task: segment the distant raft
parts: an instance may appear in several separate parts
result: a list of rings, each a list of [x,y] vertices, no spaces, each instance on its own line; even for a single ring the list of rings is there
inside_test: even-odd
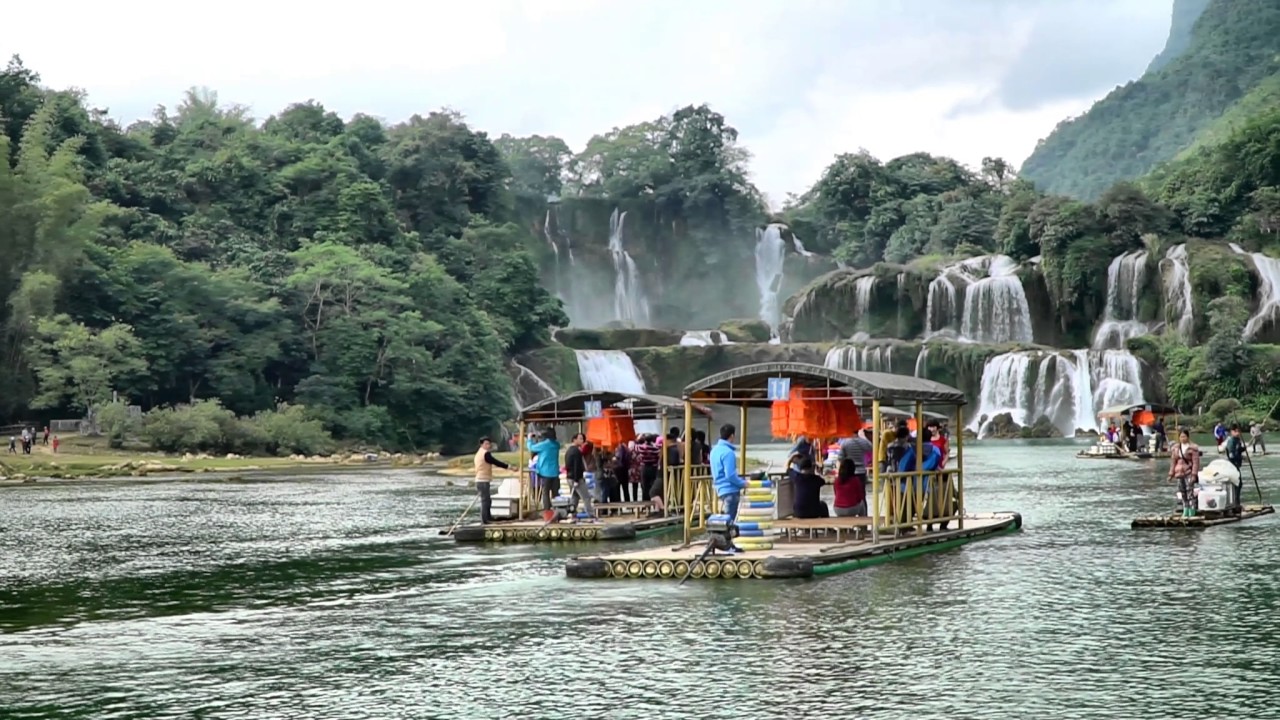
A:
[[[1214,526],[1235,523],[1253,519],[1266,515],[1275,513],[1273,505],[1245,505],[1240,515],[1198,515],[1190,517],[1185,517],[1180,514],[1159,515],[1140,517],[1132,520],[1131,529],[1201,529]]]

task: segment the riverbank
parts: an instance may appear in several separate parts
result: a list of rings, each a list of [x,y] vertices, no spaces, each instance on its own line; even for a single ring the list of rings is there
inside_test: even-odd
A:
[[[163,474],[276,471],[300,468],[377,465],[403,467],[434,465],[443,461],[436,453],[420,455],[365,452],[342,453],[328,456],[243,456],[232,454],[217,457],[207,454],[168,455],[160,452],[144,450],[115,450],[107,447],[101,438],[72,437],[64,440],[56,455],[49,446],[36,445],[29,456],[20,453],[0,455],[0,483],[10,484],[50,479],[84,479],[134,477]]]

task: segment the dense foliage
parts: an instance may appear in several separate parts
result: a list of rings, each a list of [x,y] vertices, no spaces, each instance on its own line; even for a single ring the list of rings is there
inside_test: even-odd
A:
[[[1280,72],[1280,6],[1270,0],[1211,0],[1199,15],[1183,49],[1185,20],[1194,14],[1196,6],[1178,8],[1183,23],[1174,26],[1169,48],[1143,77],[1115,90],[1084,115],[1062,122],[1022,165],[1021,174],[1046,191],[1092,200],[1118,181],[1134,180],[1196,143],[1202,133],[1225,135],[1219,121],[1225,116],[1236,116],[1234,106],[1262,107],[1277,97],[1275,79]]]
[[[187,446],[279,450],[324,447],[312,431],[322,425],[341,438],[420,450],[467,446],[513,412],[502,356],[544,342],[548,327],[566,322],[560,304],[541,287],[527,245],[528,230],[514,224],[509,168],[495,144],[451,113],[434,113],[390,127],[363,115],[346,122],[314,102],[295,105],[257,125],[242,108],[220,106],[213,95],[191,92],[174,112],[159,107],[152,119],[123,129],[74,93],[49,91],[15,58],[0,76],[0,155],[12,161],[0,163],[0,283],[3,369],[0,373],[0,417],[29,418],[31,410],[77,416],[119,395],[146,408],[195,403],[196,410],[148,414],[144,431],[160,447],[178,447],[176,438],[200,436]]]

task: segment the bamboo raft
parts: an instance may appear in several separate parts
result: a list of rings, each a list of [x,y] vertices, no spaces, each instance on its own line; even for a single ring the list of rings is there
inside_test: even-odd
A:
[[[484,525],[477,523],[457,527],[452,534],[457,543],[520,543],[606,541],[633,540],[681,528],[684,519],[677,514],[665,517],[604,517],[593,523],[568,521],[555,523],[548,523],[538,520],[523,520],[501,521]]]
[[[1169,529],[1173,528],[1200,529],[1220,525],[1230,524],[1252,519],[1276,512],[1272,505],[1245,505],[1240,515],[1198,515],[1191,517],[1185,517],[1180,514],[1158,515],[1140,517],[1132,520],[1131,529]]]
[[[979,540],[1021,530],[1022,518],[1017,512],[966,515],[963,528],[883,537],[877,543],[855,531],[866,526],[869,519],[856,517],[775,521],[772,528],[803,536],[790,541],[776,535],[770,549],[747,550],[737,554],[713,554],[702,558],[705,548],[701,542],[571,559],[566,566],[566,575],[571,578],[588,579],[620,578],[669,580],[698,579],[801,579],[845,572],[873,565],[951,549]]]

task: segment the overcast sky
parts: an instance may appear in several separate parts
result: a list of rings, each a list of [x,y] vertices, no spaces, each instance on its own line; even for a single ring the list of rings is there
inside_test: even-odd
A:
[[[20,3],[4,12],[12,32],[0,47],[6,56],[16,51],[52,87],[77,86],[124,123],[148,115],[156,104],[174,105],[188,86],[208,86],[224,101],[248,105],[261,120],[292,102],[315,99],[346,117],[361,111],[393,122],[446,105],[464,113],[473,125],[492,134],[558,134],[577,150],[596,132],[652,118],[685,104],[707,102],[727,116],[752,154],[753,178],[775,203],[810,186],[835,153],[865,148],[883,159],[920,150],[952,156],[974,166],[987,154],[1020,163],[1058,121],[1081,112],[1116,85],[1137,78],[1167,38],[1172,0],[484,0],[421,2],[378,0],[336,4],[234,0],[194,5],[157,0],[71,1],[56,4]]]

